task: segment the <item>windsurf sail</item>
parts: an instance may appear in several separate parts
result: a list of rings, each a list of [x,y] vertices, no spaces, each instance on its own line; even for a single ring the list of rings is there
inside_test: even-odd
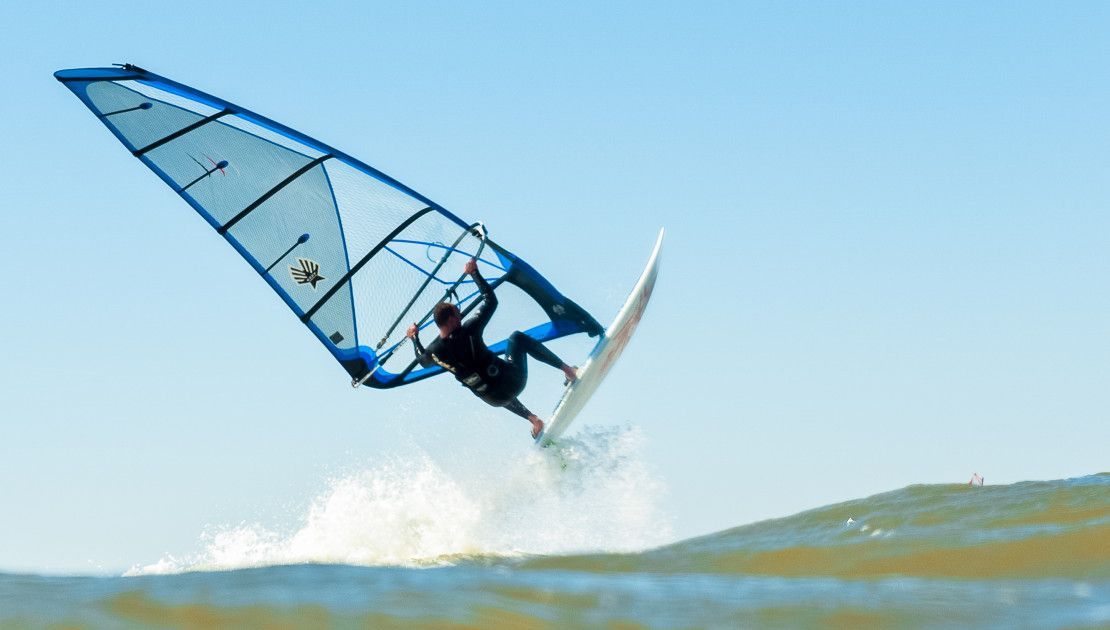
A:
[[[409,353],[398,353],[410,322],[427,328],[434,304],[448,298],[467,313],[482,299],[470,279],[459,274],[464,261],[477,256],[481,271],[494,287],[516,286],[543,311],[532,320],[513,324],[541,342],[581,332],[595,337],[604,331],[594,318],[560,292],[524,260],[490,239],[483,224],[465,221],[395,179],[334,148],[244,108],[127,63],[119,67],[60,70],[54,76],[71,90],[130,151],[178,194],[252,266],[352,377],[352,383],[388,389],[442,373],[441,367],[420,368]],[[505,337],[489,344],[493,352],[504,352]]]

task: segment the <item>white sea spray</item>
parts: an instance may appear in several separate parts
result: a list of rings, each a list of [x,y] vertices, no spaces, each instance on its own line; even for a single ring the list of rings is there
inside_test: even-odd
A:
[[[440,462],[429,452],[388,457],[365,469],[332,478],[325,490],[309,502],[296,528],[284,533],[260,523],[213,527],[201,536],[202,551],[188,558],[165,557],[152,564],[131,568],[130,575],[228,569],[298,563],[337,563],[361,565],[424,566],[454,563],[459,556],[500,556],[606,551],[636,551],[671,540],[670,518],[662,511],[663,484],[645,462],[643,436],[637,428],[584,428],[555,447],[541,450],[529,446],[506,458],[490,458],[474,454]]]

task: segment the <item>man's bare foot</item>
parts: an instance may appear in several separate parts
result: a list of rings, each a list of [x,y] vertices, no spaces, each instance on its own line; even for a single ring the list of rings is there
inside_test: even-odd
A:
[[[531,434],[533,439],[536,439],[542,432],[544,428],[544,422],[538,417],[532,414],[528,419],[532,426],[532,430]]]
[[[562,366],[562,370],[565,376],[566,380],[564,384],[568,385],[578,380],[577,371],[577,367],[566,365]]]

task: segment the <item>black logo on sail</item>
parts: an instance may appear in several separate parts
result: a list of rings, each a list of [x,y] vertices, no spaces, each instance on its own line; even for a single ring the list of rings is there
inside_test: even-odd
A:
[[[289,267],[292,278],[299,284],[310,284],[314,290],[318,282],[327,279],[319,274],[320,265],[312,260],[297,258],[298,266],[291,266]]]

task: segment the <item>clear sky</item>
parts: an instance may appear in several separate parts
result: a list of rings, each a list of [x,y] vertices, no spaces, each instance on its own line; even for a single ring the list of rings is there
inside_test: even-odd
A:
[[[677,539],[914,483],[963,482],[976,470],[992,483],[1082,475],[1108,469],[1110,410],[1110,5],[1103,3],[592,3],[47,3],[0,3],[3,165],[0,171],[0,227],[7,249],[0,333],[0,570],[111,571],[192,549],[204,528],[301,510],[328,476],[413,447],[434,457],[449,450],[489,459],[530,447],[523,421],[484,408],[447,380],[392,392],[352,391],[346,374],[224,241],[125,150],[51,74],[56,69],[130,62],[241,104],[358,156],[468,219],[478,219],[603,322],[612,317],[641,269],[659,226],[668,228],[662,276],[640,331],[579,425],[637,425],[645,438],[645,462],[668,489],[664,503]]]

